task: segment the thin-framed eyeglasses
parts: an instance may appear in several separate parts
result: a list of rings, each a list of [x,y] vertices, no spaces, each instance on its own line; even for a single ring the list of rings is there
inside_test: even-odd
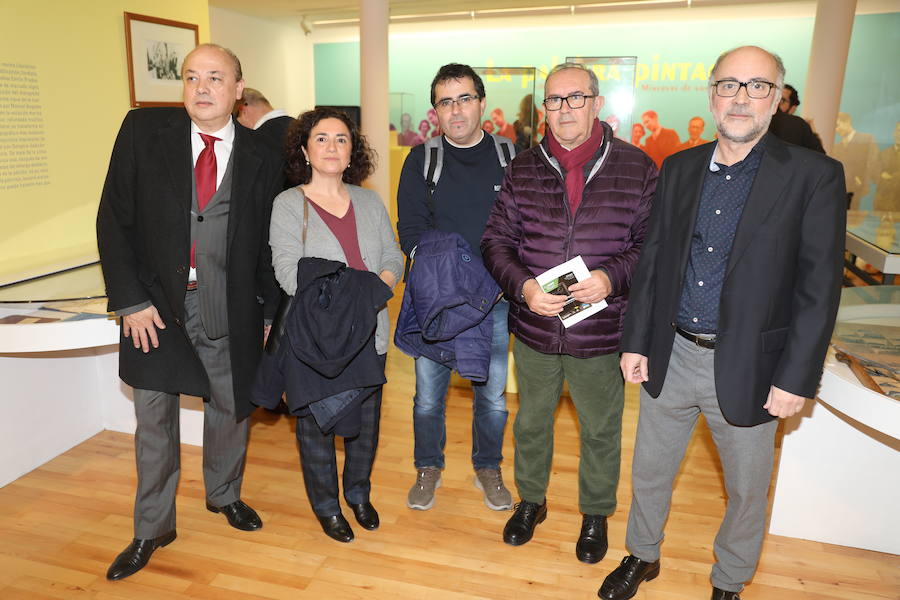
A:
[[[434,107],[439,110],[450,110],[454,104],[458,104],[460,108],[463,108],[471,105],[481,98],[477,95],[464,94],[454,98],[444,98],[438,101],[434,105]]]
[[[597,96],[579,93],[575,93],[565,97],[554,96],[548,97],[543,100],[543,104],[548,111],[553,111],[560,110],[562,106],[562,102],[565,100],[570,109],[579,109],[585,106],[586,100],[589,98],[594,98]]]
[[[733,97],[737,95],[742,87],[746,89],[748,97],[752,99],[764,99],[769,96],[773,88],[779,87],[775,83],[758,79],[742,82],[732,79],[726,79],[711,83],[711,87],[714,87],[718,96],[723,97]]]

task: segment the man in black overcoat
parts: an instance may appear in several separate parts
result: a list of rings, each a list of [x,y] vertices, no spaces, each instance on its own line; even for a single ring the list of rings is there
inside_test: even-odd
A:
[[[257,135],[232,121],[231,110],[244,89],[240,63],[231,51],[216,45],[203,43],[186,56],[182,67],[184,108],[143,108],[127,113],[115,143],[97,217],[98,244],[109,302],[108,309],[121,317],[120,378],[133,388],[137,427],[135,439],[138,484],[134,512],[134,540],[110,566],[107,577],[113,580],[130,576],[145,566],[154,550],[175,540],[175,495],[179,477],[179,393],[204,397],[203,466],[207,509],[224,515],[231,526],[247,531],[261,528],[260,516],[240,499],[250,412],[249,390],[266,333],[264,323],[273,316],[279,299],[267,240],[272,199],[280,190],[279,159]]]

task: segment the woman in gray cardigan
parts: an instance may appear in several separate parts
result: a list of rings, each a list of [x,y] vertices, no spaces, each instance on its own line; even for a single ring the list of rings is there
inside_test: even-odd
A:
[[[293,296],[297,285],[297,263],[301,257],[317,257],[343,262],[352,268],[374,272],[392,289],[402,274],[402,256],[391,228],[387,211],[377,194],[357,186],[374,170],[371,150],[353,122],[345,113],[333,109],[319,108],[302,114],[288,131],[286,142],[286,166],[289,177],[297,186],[281,193],[274,201],[270,230],[270,241],[276,278],[286,293]],[[340,542],[350,542],[355,535],[340,509],[334,439],[334,433],[323,434],[311,414],[299,416],[296,429],[306,490],[313,509],[327,535]],[[378,440],[381,394],[380,389],[361,403],[361,431],[358,436],[344,439],[345,458],[343,476],[344,497],[359,524],[370,531],[379,526],[378,514],[370,501],[370,476]],[[389,325],[388,312],[385,306],[377,315],[375,346],[383,364],[388,345]]]

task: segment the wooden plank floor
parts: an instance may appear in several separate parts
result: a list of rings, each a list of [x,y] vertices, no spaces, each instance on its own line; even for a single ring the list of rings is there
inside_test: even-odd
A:
[[[356,526],[356,541],[344,545],[326,538],[312,514],[303,488],[291,418],[258,413],[252,426],[243,497],[260,512],[265,524],[261,531],[248,533],[228,528],[222,516],[205,511],[200,448],[183,446],[181,483],[178,492],[178,540],[155,553],[150,565],[133,577],[117,582],[105,581],[106,567],[129,541],[135,481],[132,436],[105,431],[0,490],[0,598],[243,599],[267,598],[378,599],[585,599],[594,598],[600,582],[625,554],[624,538],[630,494],[630,468],[637,414],[637,389],[627,385],[619,509],[610,521],[610,552],[598,565],[583,565],[573,555],[580,523],[576,485],[578,441],[574,408],[566,398],[561,404],[556,425],[555,461],[548,498],[549,515],[529,544],[515,549],[502,543],[501,530],[510,513],[488,511],[475,487],[469,458],[471,401],[465,387],[453,387],[448,402],[447,467],[434,509],[424,512],[406,509],[405,496],[415,477],[412,461],[412,360],[393,349],[389,355],[380,446],[373,477],[373,502],[381,513],[381,528],[373,533]],[[900,600],[900,557],[783,537],[767,536],[759,572],[743,597],[748,600]],[[636,600],[706,600],[710,593],[708,579],[714,535],[725,506],[722,476],[708,430],[701,422],[679,476],[663,551],[663,569],[659,578],[642,586]],[[507,483],[513,491],[511,423],[518,403],[514,396],[509,398],[510,418],[504,450]]]

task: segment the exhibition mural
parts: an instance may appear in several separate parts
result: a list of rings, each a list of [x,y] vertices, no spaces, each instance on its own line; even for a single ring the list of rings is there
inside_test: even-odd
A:
[[[391,125],[398,133],[398,144],[414,145],[439,134],[429,97],[430,78],[442,64],[455,61],[494,71],[484,79],[487,93],[484,128],[533,145],[540,139],[543,115],[541,102],[544,79],[550,67],[570,57],[637,57],[629,75],[617,64],[592,64],[608,107],[616,100],[608,92],[626,76],[633,76],[634,92],[627,124],[606,119],[617,127],[617,136],[644,148],[657,161],[682,148],[714,139],[714,128],[707,121],[707,83],[710,70],[719,52],[743,44],[756,44],[775,51],[783,58],[787,71],[786,81],[798,89],[802,104],[813,28],[813,18],[775,18],[662,23],[633,22],[571,27],[431,32],[390,36]],[[900,51],[900,13],[858,15],[855,20],[840,110],[851,118],[854,130],[872,136],[867,156],[878,156],[895,145],[894,130],[900,118],[900,79],[894,62]],[[316,104],[359,105],[359,46],[357,42],[315,44]],[[860,185],[875,187],[881,175],[878,164],[864,166]],[[514,124],[529,112],[533,114],[532,135],[518,135]],[[534,76],[519,73],[513,69],[533,67]],[[839,131],[836,142],[845,140]]]

